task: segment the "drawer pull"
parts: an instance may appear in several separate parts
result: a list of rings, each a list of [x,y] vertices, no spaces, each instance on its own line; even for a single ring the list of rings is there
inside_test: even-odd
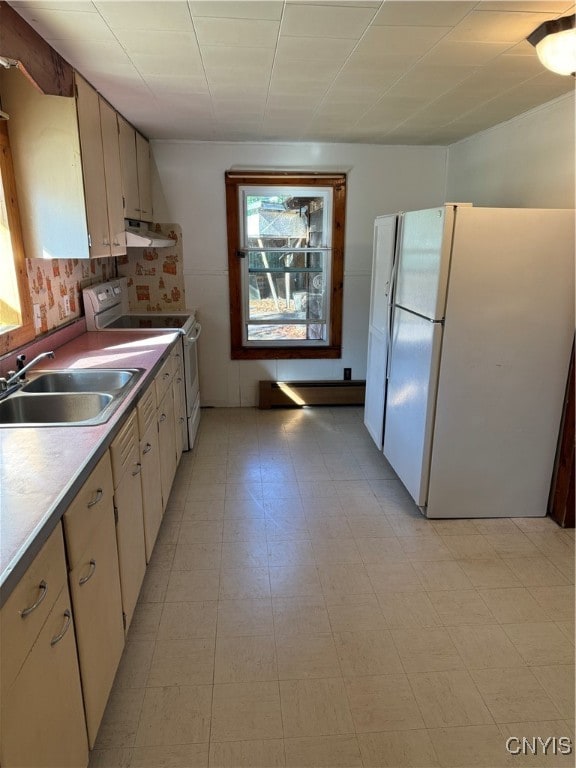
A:
[[[183,424],[185,420],[183,416],[179,417],[179,423]]]
[[[40,593],[37,599],[30,607],[23,609],[20,613],[21,617],[24,618],[34,611],[42,603],[46,596],[48,588],[46,581],[42,580],[38,586]]]
[[[87,505],[87,508],[90,508],[94,506],[100,502],[104,494],[102,488],[98,488],[94,497]]]
[[[160,417],[159,416],[159,421],[162,422],[166,420],[167,416],[165,413],[162,413]]]
[[[138,462],[135,469],[132,473],[132,476],[136,476],[136,475],[140,474],[141,470],[141,464]]]
[[[178,384],[182,383],[183,379],[180,377],[179,376],[176,380],[177,384]]]
[[[51,639],[51,646],[54,646],[61,641],[67,632],[70,626],[71,622],[71,612],[68,608],[64,611],[65,623],[61,632],[57,635]]]
[[[163,380],[165,380],[171,376],[170,372],[167,372],[163,374]]]
[[[88,574],[86,576],[79,579],[79,585],[82,586],[90,580],[94,574],[96,569],[96,563],[94,559],[91,559],[89,562],[90,569]]]
[[[152,446],[150,443],[146,443],[146,447],[143,450],[143,454],[147,454],[148,453],[152,450]]]

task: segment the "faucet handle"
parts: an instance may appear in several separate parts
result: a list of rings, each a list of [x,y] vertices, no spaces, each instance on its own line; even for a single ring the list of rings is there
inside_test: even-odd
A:
[[[26,355],[25,354],[21,354],[16,357],[17,370],[21,371],[23,367],[26,359]]]

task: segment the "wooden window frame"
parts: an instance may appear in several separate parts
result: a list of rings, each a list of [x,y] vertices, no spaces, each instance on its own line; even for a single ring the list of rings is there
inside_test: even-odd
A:
[[[21,223],[17,198],[14,171],[10,149],[9,136],[6,121],[0,119],[0,173],[3,183],[6,202],[7,212],[20,305],[21,322],[19,326],[5,331],[0,331],[0,355],[10,352],[35,338],[32,304],[29,289]]]
[[[277,359],[336,359],[342,357],[342,321],[346,188],[346,175],[338,173],[330,174],[303,172],[239,172],[229,171],[225,173],[227,221],[231,339],[231,360]],[[239,212],[240,208],[240,187],[248,185],[265,186],[332,187],[333,198],[331,286],[329,291],[330,303],[329,344],[321,346],[286,346],[272,345],[247,346],[243,344],[242,322],[242,290],[241,265],[238,253],[241,249]]]

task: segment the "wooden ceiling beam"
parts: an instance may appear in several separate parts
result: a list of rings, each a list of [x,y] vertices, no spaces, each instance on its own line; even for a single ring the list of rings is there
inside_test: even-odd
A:
[[[0,0],[0,57],[17,60],[19,68],[38,90],[45,94],[72,97],[73,93],[73,67],[63,58],[11,7],[4,0]]]

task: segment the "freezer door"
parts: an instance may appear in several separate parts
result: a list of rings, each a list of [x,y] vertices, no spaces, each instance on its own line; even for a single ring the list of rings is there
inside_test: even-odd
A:
[[[395,307],[391,352],[391,360],[386,403],[384,446],[384,454],[418,506],[426,505],[428,486],[430,459],[438,376],[443,329],[442,325]]]
[[[384,411],[386,384],[387,342],[387,336],[371,330],[369,334],[364,416],[364,424],[379,450],[382,450],[383,438]]]
[[[439,208],[404,213],[399,252],[399,259],[395,301],[397,305],[433,320],[440,320],[444,318],[455,214],[455,207],[447,205]]]
[[[371,296],[369,323],[372,328],[383,334],[387,334],[388,318],[388,302],[390,293],[396,241],[397,215],[376,217],[374,228],[373,262],[372,267]]]

